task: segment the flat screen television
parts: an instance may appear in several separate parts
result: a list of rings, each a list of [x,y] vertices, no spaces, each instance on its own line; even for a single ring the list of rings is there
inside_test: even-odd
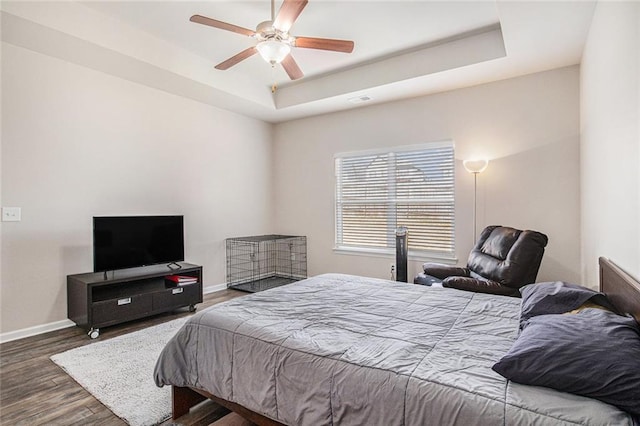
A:
[[[165,263],[169,264],[184,260],[184,239],[183,216],[113,216],[109,217],[93,217],[93,250],[94,272],[100,272]]]

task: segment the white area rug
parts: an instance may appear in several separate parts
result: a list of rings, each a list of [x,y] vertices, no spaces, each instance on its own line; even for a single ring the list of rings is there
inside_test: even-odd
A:
[[[171,414],[171,390],[169,386],[158,388],[153,379],[153,372],[158,356],[165,345],[184,323],[187,318],[181,318],[107,340],[94,342],[90,344],[51,356],[51,360],[61,367],[82,386],[114,413],[132,426],[140,426],[155,425],[169,418]]]

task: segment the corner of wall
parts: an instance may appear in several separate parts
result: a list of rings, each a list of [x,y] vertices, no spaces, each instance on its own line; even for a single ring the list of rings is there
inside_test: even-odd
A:
[[[640,55],[640,2],[598,2],[596,6],[584,49],[580,71],[581,185],[581,266],[583,283],[594,286],[598,281],[598,257],[603,256],[611,259],[633,275],[640,276]]]

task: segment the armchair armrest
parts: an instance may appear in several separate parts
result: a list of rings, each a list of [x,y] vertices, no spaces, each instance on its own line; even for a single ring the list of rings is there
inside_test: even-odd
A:
[[[459,267],[436,263],[424,263],[423,266],[424,273],[440,279],[444,279],[448,277],[455,276],[469,277],[470,273],[469,269]]]
[[[469,291],[519,297],[520,295],[518,289],[511,288],[491,280],[484,280],[468,277],[449,277],[444,279],[442,283],[443,287],[454,288],[462,290]]]

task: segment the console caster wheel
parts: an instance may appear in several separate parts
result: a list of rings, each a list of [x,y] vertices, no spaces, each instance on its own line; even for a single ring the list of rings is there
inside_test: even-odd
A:
[[[95,339],[99,337],[99,328],[94,329],[93,327],[87,334],[91,339]]]
[[[197,308],[196,307],[195,305],[189,305],[188,310],[189,308],[189,312],[195,312]]]

